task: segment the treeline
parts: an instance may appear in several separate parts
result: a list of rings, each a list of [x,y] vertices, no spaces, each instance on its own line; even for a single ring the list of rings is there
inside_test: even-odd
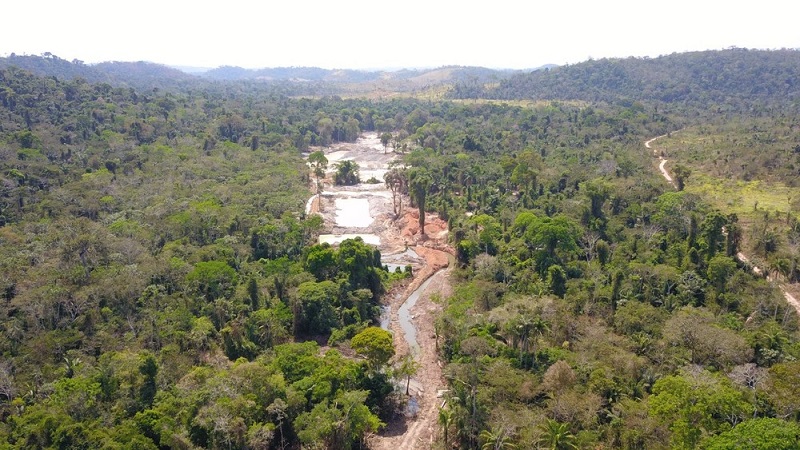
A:
[[[42,77],[54,77],[63,81],[82,79],[92,83],[106,83],[114,87],[134,88],[141,92],[157,90],[185,93],[194,90],[216,89],[223,85],[233,85],[245,89],[268,90],[278,94],[293,96],[322,96],[345,95],[352,96],[353,92],[368,94],[376,88],[389,91],[396,90],[405,92],[458,82],[471,83],[485,83],[509,77],[514,71],[465,66],[448,66],[432,69],[406,69],[390,71],[372,70],[324,69],[316,67],[287,67],[254,69],[226,66],[189,74],[168,66],[141,61],[135,62],[112,61],[95,64],[87,64],[77,59],[69,61],[48,52],[41,55],[12,55],[0,58],[0,69],[16,68],[25,70]]]
[[[682,103],[713,108],[719,105],[736,105],[744,103],[760,103],[783,104],[797,101],[800,87],[800,51],[787,49],[768,51],[733,48],[728,50],[681,53],[651,58],[602,59],[515,75],[498,83],[486,86],[473,83],[457,83],[450,94],[454,98],[489,98],[493,99],[574,100],[612,103],[624,99],[649,102]]]

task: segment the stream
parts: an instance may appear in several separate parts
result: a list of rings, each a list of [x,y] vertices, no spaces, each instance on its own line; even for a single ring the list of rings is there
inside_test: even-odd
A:
[[[413,317],[411,314],[411,310],[415,305],[421,294],[430,284],[433,279],[432,275],[408,296],[408,297],[398,309],[398,320],[404,334],[405,339],[413,356],[419,355],[420,348],[416,338],[417,331],[412,322]]]
[[[416,374],[407,380],[395,380],[395,389],[408,395],[405,409],[393,425],[403,427],[403,431],[373,436],[369,447],[378,450],[391,450],[417,448],[430,448],[441,402],[439,393],[446,387],[436,349],[433,317],[437,307],[427,298],[433,289],[440,292],[450,290],[446,272],[430,270],[447,267],[452,262],[437,246],[444,247],[447,240],[447,223],[435,218],[426,225],[428,234],[422,238],[414,225],[413,213],[406,212],[399,220],[395,217],[391,191],[383,184],[383,176],[396,156],[394,152],[383,148],[377,133],[366,133],[354,143],[338,143],[323,149],[329,165],[321,192],[307,202],[307,214],[318,214],[322,217],[327,234],[320,235],[319,242],[334,245],[346,239],[359,236],[366,242],[377,247],[381,253],[381,263],[392,272],[410,266],[415,275],[412,286],[419,284],[407,297],[407,288],[387,298],[390,302],[381,307],[380,326],[393,332],[393,340],[399,357],[407,351],[419,365]],[[361,183],[354,186],[335,186],[332,182],[337,162],[351,160],[358,164]],[[374,177],[373,183],[364,182]]]
[[[325,178],[329,180],[335,169],[335,163],[346,160],[353,160],[359,165],[362,183],[355,186],[335,186],[327,182],[321,194],[312,196],[306,203],[306,213],[311,214],[313,205],[316,198],[327,227],[332,229],[330,233],[320,235],[319,242],[336,245],[347,239],[360,237],[367,243],[378,247],[382,253],[382,262],[392,273],[398,268],[403,271],[408,264],[418,269],[425,261],[410,248],[398,252],[390,246],[381,235],[385,228],[381,228],[380,223],[392,209],[392,194],[383,183],[368,184],[363,181],[373,177],[382,181],[383,175],[389,170],[389,163],[396,158],[395,154],[384,150],[377,133],[366,133],[354,143],[340,143],[323,150],[330,164]],[[430,285],[431,277],[411,293],[398,310],[398,323],[403,332],[406,342],[414,355],[419,354],[420,348],[416,338],[417,331],[412,322],[411,308],[415,305],[421,294]],[[383,329],[391,330],[390,306],[382,306],[380,324]]]

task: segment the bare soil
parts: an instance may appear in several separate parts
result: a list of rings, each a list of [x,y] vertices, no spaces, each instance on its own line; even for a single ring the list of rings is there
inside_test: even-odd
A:
[[[385,261],[412,266],[414,275],[410,281],[396,288],[386,296],[397,359],[404,357],[410,350],[399,321],[398,309],[427,279],[431,280],[411,310],[412,322],[416,330],[419,353],[415,356],[420,366],[411,383],[410,396],[406,397],[403,392],[399,394],[400,400],[414,402],[418,405],[417,414],[410,417],[401,414],[392,419],[382,431],[368,438],[369,448],[377,450],[430,449],[436,437],[438,412],[441,399],[437,399],[437,393],[446,386],[438,354],[434,324],[441,305],[433,301],[437,297],[445,299],[451,294],[449,263],[455,251],[447,244],[448,232],[447,223],[434,214],[425,214],[425,234],[420,233],[418,209],[409,207],[409,197],[402,197],[403,208],[397,218],[394,213],[390,191],[385,187],[382,177],[390,162],[397,158],[391,148],[384,150],[376,133],[367,133],[355,143],[342,143],[323,149],[329,161],[329,169],[323,184],[322,195],[309,202],[309,212],[322,215],[327,232],[334,234],[373,234],[380,237],[380,249]],[[375,219],[367,227],[343,227],[336,224],[336,198],[366,198],[369,202],[369,214]],[[333,185],[334,163],[346,159],[355,160],[360,167],[362,182],[371,175],[380,180],[379,184],[363,184],[345,187]]]

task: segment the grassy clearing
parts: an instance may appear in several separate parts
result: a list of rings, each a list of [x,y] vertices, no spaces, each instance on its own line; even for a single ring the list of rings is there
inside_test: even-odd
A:
[[[746,221],[762,216],[766,210],[773,214],[800,213],[800,187],[792,173],[795,162],[789,143],[796,137],[796,132],[785,132],[785,128],[775,124],[769,130],[762,119],[753,119],[746,123],[736,121],[686,128],[654,142],[652,147],[669,159],[667,166],[669,172],[677,163],[691,168],[692,173],[686,183],[685,191],[696,194],[715,207],[727,213],[734,213]],[[781,167],[770,167],[777,162]]]
[[[780,182],[746,181],[728,180],[694,172],[687,182],[685,190],[698,195],[715,207],[723,211],[736,214],[741,217],[760,215],[765,211],[784,214],[790,211],[797,214],[800,197],[800,188],[790,187]]]
[[[666,158],[672,159],[692,168],[693,171],[724,180],[730,179],[748,181],[754,180],[800,187],[800,129],[790,120],[781,120],[769,121],[763,118],[749,118],[732,120],[686,128],[659,140],[654,143],[656,149],[662,152]]]

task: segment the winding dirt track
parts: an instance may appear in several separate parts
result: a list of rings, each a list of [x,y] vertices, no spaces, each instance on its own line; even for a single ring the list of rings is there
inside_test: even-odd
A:
[[[668,160],[663,157],[655,148],[653,151],[654,155],[658,156],[659,160],[660,160],[659,169],[662,175],[671,185],[675,186],[673,179],[667,171],[665,166]],[[660,138],[666,137],[668,135],[663,135],[652,138],[644,143],[645,147],[651,150],[651,143]]]
[[[775,281],[772,277],[767,274],[766,277],[767,281],[775,282],[783,294],[788,304],[794,308],[798,315],[800,315],[800,303],[787,289],[784,285]],[[653,149],[654,155],[657,155],[660,161],[659,168],[662,176],[675,188],[675,184],[672,178],[666,170],[665,165],[668,160],[661,156],[657,149]],[[743,252],[737,252],[737,259],[744,264],[750,264],[750,259]],[[653,138],[645,142],[644,146],[648,149],[652,149],[651,145],[655,140],[668,136],[666,135],[662,135]],[[752,264],[752,270],[756,275],[763,276],[763,271],[758,267]]]

